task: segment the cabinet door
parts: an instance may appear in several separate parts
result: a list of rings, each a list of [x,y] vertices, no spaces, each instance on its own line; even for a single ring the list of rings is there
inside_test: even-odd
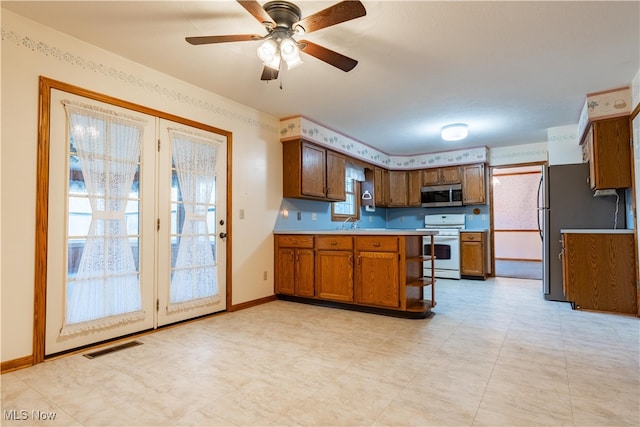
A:
[[[398,207],[406,207],[408,204],[407,190],[408,192],[407,171],[389,171],[389,206]]]
[[[438,168],[433,168],[431,169],[426,169],[422,171],[422,185],[425,186],[437,185],[440,184],[440,173]]]
[[[483,241],[461,241],[461,275],[484,276],[484,260]]]
[[[422,171],[418,170],[408,171],[408,193],[407,197],[408,199],[408,206],[421,206],[421,191]]]
[[[356,292],[356,302],[360,304],[393,308],[399,307],[399,262],[397,252],[359,252],[357,263]]]
[[[461,183],[460,168],[459,166],[452,166],[450,167],[446,167],[440,168],[440,182],[443,184],[456,184]]]
[[[634,252],[634,238],[632,233],[624,234],[613,234],[563,233],[563,274],[565,294],[567,300],[574,303],[577,308],[633,314],[637,314],[636,262]]]
[[[288,294],[293,295],[295,292],[295,249],[291,248],[282,248],[277,249],[276,258],[276,264],[274,290],[276,294]]]
[[[619,118],[610,119],[594,122],[593,127],[593,133],[592,162],[589,166],[594,169],[591,184],[593,189],[627,188],[631,187],[631,170],[630,125],[628,116]]]
[[[346,200],[345,187],[346,160],[344,156],[340,154],[330,151],[326,151],[326,176],[327,182],[326,195],[327,199],[341,201]]]
[[[334,251],[322,250],[318,252],[317,269],[317,280],[318,298],[348,302],[353,302],[353,256],[351,251]]]
[[[462,184],[463,200],[463,205],[480,204],[486,204],[485,191],[485,171],[484,164],[478,164],[476,165],[463,166],[463,180]]]
[[[301,151],[301,193],[304,195],[323,198],[325,197],[326,183],[326,165],[325,160],[326,154],[326,150],[312,144],[302,143]]]
[[[376,206],[387,206],[386,192],[388,189],[388,174],[386,170],[378,167],[374,167],[374,198]]]
[[[296,249],[295,274],[295,295],[309,297],[313,297],[315,293],[314,281],[315,277],[314,252],[313,249]]]

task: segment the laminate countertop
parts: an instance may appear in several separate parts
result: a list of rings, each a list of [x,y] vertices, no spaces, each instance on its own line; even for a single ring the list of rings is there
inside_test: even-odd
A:
[[[274,234],[317,235],[362,235],[405,236],[424,236],[437,235],[438,231],[428,230],[402,229],[370,228],[372,229],[362,228],[355,228],[357,229],[309,230],[273,230]]]
[[[634,230],[632,229],[562,229],[559,231],[563,234],[632,234]]]

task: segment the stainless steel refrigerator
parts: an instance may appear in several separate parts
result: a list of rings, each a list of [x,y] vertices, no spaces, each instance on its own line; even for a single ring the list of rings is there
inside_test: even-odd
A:
[[[595,197],[588,183],[589,173],[589,164],[556,165],[543,168],[538,197],[538,214],[540,234],[543,241],[543,289],[545,300],[566,301],[563,291],[562,282],[561,238],[560,229],[602,229],[625,228],[625,208],[624,191],[618,189],[617,196],[607,196]]]

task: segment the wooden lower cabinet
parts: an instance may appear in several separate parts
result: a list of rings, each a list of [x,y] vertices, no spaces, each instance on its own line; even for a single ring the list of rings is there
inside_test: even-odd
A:
[[[399,308],[399,286],[398,257],[397,253],[389,252],[358,252],[357,256],[356,279],[355,287],[356,291],[356,302],[361,304],[394,308]]]
[[[435,305],[433,288],[435,281],[433,277],[423,278],[423,235],[348,235],[338,233],[326,235],[275,235],[275,293],[283,298],[290,296],[293,301],[320,303],[327,301],[324,305],[337,304],[345,308],[359,307],[365,311],[415,318],[428,317]],[[424,291],[424,287],[431,287],[428,293]]]
[[[562,242],[563,289],[567,300],[571,302],[574,308],[633,314],[638,314],[637,305],[636,265],[633,233],[562,233]]]
[[[276,260],[275,265],[275,273],[274,290],[276,294],[284,294],[311,297],[315,296],[315,265],[314,236],[284,235],[276,236],[275,243],[275,256]]]
[[[353,273],[353,266],[352,237],[348,236],[318,236],[317,244],[316,281],[317,297],[323,299],[347,302],[353,302],[354,298]]]
[[[460,239],[461,274],[463,277],[474,278],[485,280],[487,276],[487,270],[486,263],[487,257],[486,240],[486,232],[477,231],[479,232],[460,232]]]

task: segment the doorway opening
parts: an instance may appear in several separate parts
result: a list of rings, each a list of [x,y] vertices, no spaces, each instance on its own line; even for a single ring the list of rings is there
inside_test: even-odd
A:
[[[493,167],[491,171],[492,200],[491,201],[493,224],[494,272],[496,277],[505,277],[541,280],[543,275],[543,260],[542,225],[539,221],[538,212],[539,201],[542,196],[540,183],[543,175],[543,165],[536,165]]]

